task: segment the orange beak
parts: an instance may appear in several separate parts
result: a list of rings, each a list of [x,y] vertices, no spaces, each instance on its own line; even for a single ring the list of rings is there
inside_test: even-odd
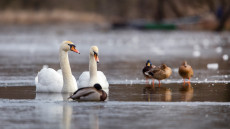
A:
[[[81,54],[80,53],[77,49],[74,48],[76,47],[71,47],[71,51]]]
[[[94,54],[95,59],[98,64],[99,62],[99,58],[97,54]]]

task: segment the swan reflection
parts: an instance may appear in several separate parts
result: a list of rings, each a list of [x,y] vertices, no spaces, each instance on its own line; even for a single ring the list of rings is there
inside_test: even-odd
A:
[[[172,99],[172,92],[170,88],[162,87],[152,87],[146,86],[145,88],[144,86],[143,92],[144,96],[144,100],[149,101],[171,101]]]
[[[97,113],[92,113],[90,114],[89,115],[89,123],[90,129],[99,129],[99,119]]]
[[[63,105],[63,115],[62,119],[63,117],[62,122],[62,128],[65,129],[70,129],[71,128],[72,114],[73,111],[71,110],[73,110],[72,107],[73,106],[67,105]]]
[[[45,101],[43,100],[52,101],[67,101],[69,96],[72,94],[68,93],[36,93],[36,97],[35,98],[36,100],[40,100]]]

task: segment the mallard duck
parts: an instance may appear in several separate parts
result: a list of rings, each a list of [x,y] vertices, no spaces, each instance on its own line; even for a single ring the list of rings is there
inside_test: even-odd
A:
[[[168,78],[172,73],[172,72],[171,68],[166,65],[167,64],[163,64],[159,66],[152,69],[151,72],[153,78],[158,80],[159,82],[159,87],[161,85],[160,80],[162,80]]]
[[[153,86],[154,84],[154,80],[152,76],[153,76],[152,72],[150,71],[152,70],[157,66],[152,65],[151,61],[149,60],[147,60],[146,64],[142,71],[144,76],[145,76],[146,80],[147,83],[148,81],[148,79],[153,79]]]
[[[107,98],[107,94],[104,90],[103,92],[101,85],[97,83],[97,84],[94,85],[94,87],[86,87],[78,89],[77,91],[73,93],[74,94],[69,97],[70,98],[74,100],[87,101],[103,101]]]
[[[181,77],[183,78],[184,82],[185,85],[185,79],[189,79],[188,83],[189,81],[190,83],[190,80],[193,75],[193,70],[191,66],[186,63],[188,62],[184,61],[179,68],[178,72]]]

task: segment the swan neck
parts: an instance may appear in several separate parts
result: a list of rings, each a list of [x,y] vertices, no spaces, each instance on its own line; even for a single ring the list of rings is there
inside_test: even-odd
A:
[[[60,66],[62,70],[63,80],[63,87],[62,92],[69,92],[68,90],[71,85],[72,87],[73,81],[72,74],[71,70],[68,56],[68,52],[66,51],[60,50],[59,53],[60,62]]]
[[[93,82],[97,81],[97,63],[94,57],[95,56],[90,55],[89,58],[89,65],[90,79],[90,83]]]

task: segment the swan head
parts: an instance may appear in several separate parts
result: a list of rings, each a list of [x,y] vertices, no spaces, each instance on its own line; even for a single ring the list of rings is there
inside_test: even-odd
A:
[[[76,48],[76,46],[72,43],[74,42],[68,41],[63,41],[60,47],[60,49],[67,52],[68,51],[72,51],[80,54],[80,53]]]
[[[97,63],[99,63],[99,59],[98,54],[99,51],[97,46],[92,46],[90,49],[90,54],[92,57],[93,55]]]

